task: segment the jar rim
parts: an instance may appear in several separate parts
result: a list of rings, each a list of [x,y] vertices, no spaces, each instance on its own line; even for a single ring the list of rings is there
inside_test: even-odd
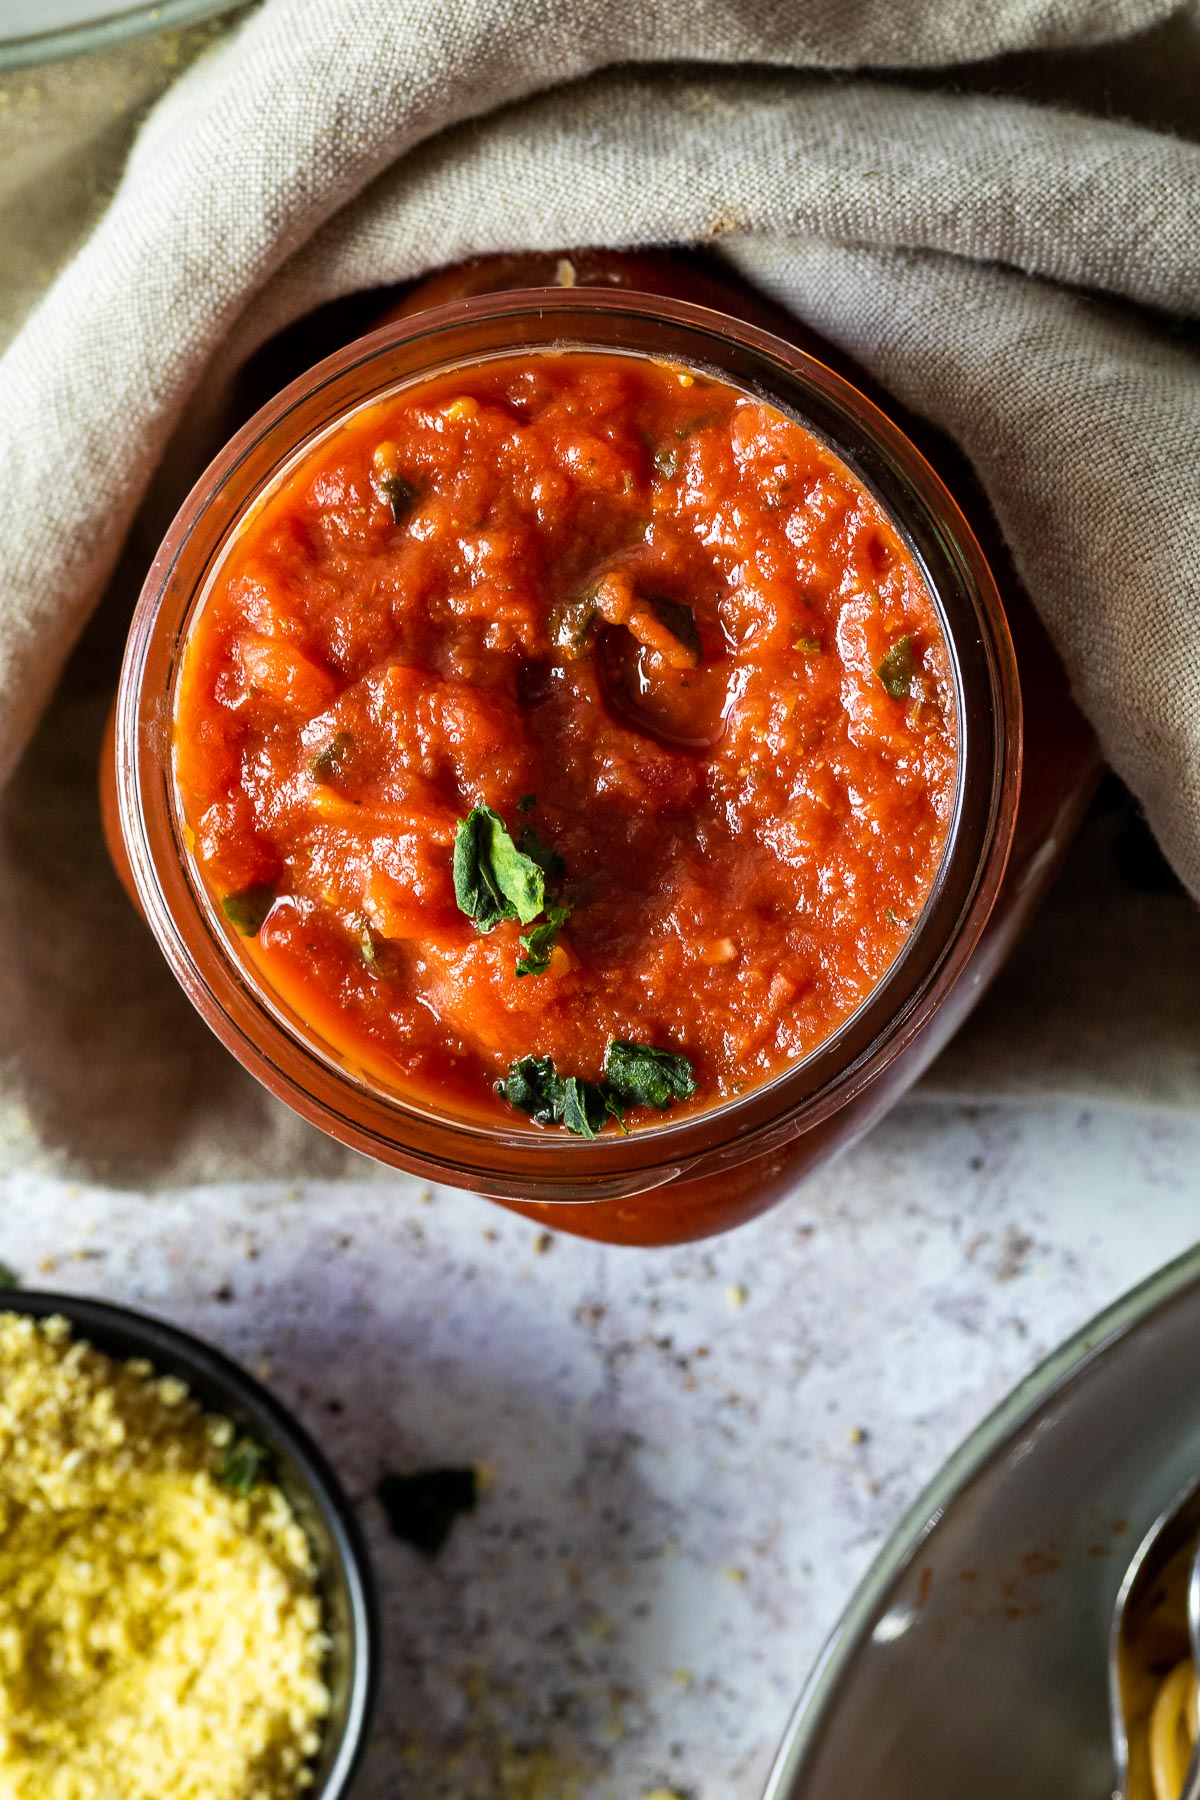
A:
[[[1020,781],[1021,701],[1014,654],[996,582],[971,529],[939,477],[901,429],[844,377],[782,337],[707,307],[630,290],[521,289],[457,301],[394,321],[324,358],[260,409],[224,446],[185,499],[152,563],[134,614],[116,704],[118,814],[133,877],[148,922],[172,970],[209,1026],[267,1089],[335,1138],[394,1166],[505,1198],[589,1201],[642,1192],[698,1169],[711,1174],[783,1146],[845,1105],[888,1066],[934,1012],[973,950],[999,889],[1013,832]],[[170,746],[181,650],[216,569],[245,513],[311,446],[345,418],[402,386],[493,356],[572,349],[642,355],[707,371],[797,418],[828,445],[870,492],[914,555],[938,611],[952,662],[959,717],[956,797],[939,868],[909,941],[849,1016],[806,1056],[745,1094],[691,1115],[592,1141],[435,1114],[412,1100],[368,1086],[320,1052],[232,948],[191,870],[176,805]]]

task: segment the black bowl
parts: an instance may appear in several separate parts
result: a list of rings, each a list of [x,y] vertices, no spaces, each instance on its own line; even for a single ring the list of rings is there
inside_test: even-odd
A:
[[[62,1315],[78,1335],[114,1358],[145,1357],[158,1373],[178,1376],[205,1409],[225,1416],[269,1451],[271,1474],[287,1498],[312,1547],[325,1624],[331,1643],[326,1675],[332,1701],[313,1764],[313,1784],[304,1791],[311,1800],[344,1800],[364,1750],[377,1686],[379,1634],[374,1580],[366,1548],[346,1494],[321,1453],[295,1419],[258,1383],[225,1356],[183,1330],[122,1306],[61,1293],[17,1289],[0,1294],[0,1310],[40,1317]]]

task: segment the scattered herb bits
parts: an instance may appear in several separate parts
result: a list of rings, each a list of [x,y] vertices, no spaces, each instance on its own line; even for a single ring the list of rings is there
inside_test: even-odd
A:
[[[405,524],[411,516],[419,498],[419,491],[415,484],[399,473],[380,474],[376,480],[376,488],[379,495],[389,507],[393,522],[397,525]]]
[[[692,1098],[697,1086],[692,1064],[684,1055],[633,1042],[614,1040],[609,1044],[604,1067],[604,1076],[610,1090],[623,1107],[644,1105],[664,1110],[676,1102]]]
[[[497,1084],[497,1090],[514,1109],[525,1113],[536,1122],[549,1125],[561,1122],[562,1114],[561,1086],[552,1060],[548,1058],[525,1057],[511,1065],[508,1077]]]
[[[220,1484],[239,1498],[248,1498],[256,1487],[265,1470],[267,1453],[261,1445],[249,1437],[235,1438],[224,1452],[215,1469],[215,1477]]]
[[[511,1106],[543,1125],[561,1125],[571,1134],[593,1139],[612,1118],[625,1131],[624,1112],[640,1105],[662,1110],[695,1094],[697,1085],[691,1062],[680,1054],[627,1041],[613,1040],[608,1047],[602,1079],[598,1084],[576,1076],[560,1076],[551,1058],[526,1057],[511,1065],[508,1077],[497,1084],[497,1090]]]
[[[258,884],[240,892],[224,896],[221,903],[226,917],[240,935],[250,938],[256,937],[275,903],[277,896],[275,888],[269,884]]]
[[[521,936],[520,941],[524,954],[517,960],[515,972],[518,977],[543,973],[549,968],[558,931],[570,916],[570,908],[562,905],[551,905],[547,910],[545,919],[528,933]]]
[[[878,665],[877,673],[887,693],[894,699],[905,699],[911,696],[913,680],[921,671],[914,650],[914,641],[912,635],[905,635],[894,643]]]
[[[475,1511],[479,1488],[477,1471],[472,1467],[439,1467],[406,1475],[387,1473],[379,1481],[377,1492],[393,1535],[429,1557],[435,1556],[446,1544],[457,1518]]]
[[[508,1078],[497,1083],[497,1090],[515,1110],[527,1113],[535,1122],[545,1125],[561,1125],[571,1134],[590,1139],[598,1135],[610,1117],[623,1124],[619,1104],[603,1085],[576,1076],[560,1077],[551,1059],[526,1057],[511,1066]]]

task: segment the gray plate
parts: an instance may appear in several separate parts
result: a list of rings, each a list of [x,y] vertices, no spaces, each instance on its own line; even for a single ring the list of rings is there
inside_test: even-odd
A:
[[[1113,1791],[1105,1661],[1117,1587],[1142,1535],[1187,1479],[1200,1473],[1200,1255],[1197,1248],[1105,1311],[1029,1376],[960,1449],[905,1518],[862,1582],[803,1694],[763,1800],[858,1800],[873,1794],[901,1800],[1099,1800]]]
[[[109,46],[140,33],[183,27],[234,9],[240,0],[87,0],[0,0],[0,70],[32,64]]]

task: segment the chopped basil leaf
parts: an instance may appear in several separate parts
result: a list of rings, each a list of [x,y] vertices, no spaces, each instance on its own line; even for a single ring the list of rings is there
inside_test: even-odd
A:
[[[564,905],[553,905],[547,908],[545,920],[520,937],[521,945],[526,954],[517,961],[514,971],[518,977],[540,974],[549,968],[558,931],[570,915],[571,907]]]
[[[514,1109],[525,1113],[538,1123],[555,1124],[561,1120],[561,1086],[551,1058],[524,1057],[510,1066],[509,1077],[497,1083],[497,1090]]]
[[[592,1138],[601,1130],[609,1116],[619,1116],[601,1085],[574,1076],[559,1078],[551,1058],[526,1057],[511,1065],[508,1078],[497,1083],[497,1090],[515,1109],[527,1113],[535,1122],[548,1125],[561,1124],[574,1135]]]
[[[228,920],[240,934],[249,937],[257,936],[277,897],[275,888],[269,884],[258,884],[237,893],[224,896],[221,905]]]
[[[476,1470],[472,1468],[441,1467],[406,1475],[385,1473],[378,1484],[377,1491],[393,1535],[427,1556],[433,1557],[443,1548],[458,1516],[474,1512],[477,1503],[479,1483]]]
[[[877,673],[887,693],[896,700],[910,697],[912,679],[919,671],[919,665],[914,654],[912,634],[908,634],[897,640],[888,651],[878,666]]]
[[[603,1127],[610,1113],[608,1099],[599,1085],[572,1075],[561,1082],[561,1120],[566,1129],[573,1134],[589,1139],[594,1138]]]
[[[695,1093],[697,1084],[690,1060],[679,1054],[628,1041],[614,1040],[609,1044],[604,1066],[604,1075],[609,1088],[623,1107],[646,1105],[663,1110],[676,1101],[689,1098]]]
[[[525,815],[536,807],[538,798],[536,794],[531,793],[521,796],[517,802],[517,811]]]
[[[215,1471],[215,1479],[236,1496],[244,1498],[249,1496],[263,1473],[267,1459],[267,1451],[249,1436],[238,1439],[229,1446]]]
[[[678,454],[675,450],[662,448],[655,452],[654,459],[654,465],[659,474],[668,479],[674,477],[678,468]]]
[[[797,639],[793,645],[794,649],[807,655],[819,653],[821,649],[821,640],[814,636],[805,636]]]
[[[512,1106],[543,1125],[562,1124],[569,1132],[590,1139],[599,1134],[611,1116],[625,1132],[623,1114],[627,1107],[647,1105],[663,1110],[677,1100],[689,1098],[697,1089],[691,1063],[682,1055],[616,1039],[609,1045],[602,1082],[594,1083],[577,1076],[559,1077],[551,1058],[526,1057],[511,1065],[508,1078],[497,1083],[497,1092]]]
[[[350,733],[338,731],[330,740],[309,762],[309,771],[315,781],[324,784],[341,773],[343,762],[354,741]]]
[[[394,524],[404,524],[411,515],[419,495],[419,489],[404,476],[397,473],[379,477],[377,481],[377,492],[389,507]]]
[[[545,873],[536,858],[518,849],[501,818],[485,805],[479,805],[458,823],[453,854],[453,875],[457,903],[482,932],[489,932],[505,919],[517,919],[523,924],[530,924],[540,915],[545,902]]]
[[[0,1263],[0,1289],[17,1289],[21,1284],[19,1276],[8,1265]]]

